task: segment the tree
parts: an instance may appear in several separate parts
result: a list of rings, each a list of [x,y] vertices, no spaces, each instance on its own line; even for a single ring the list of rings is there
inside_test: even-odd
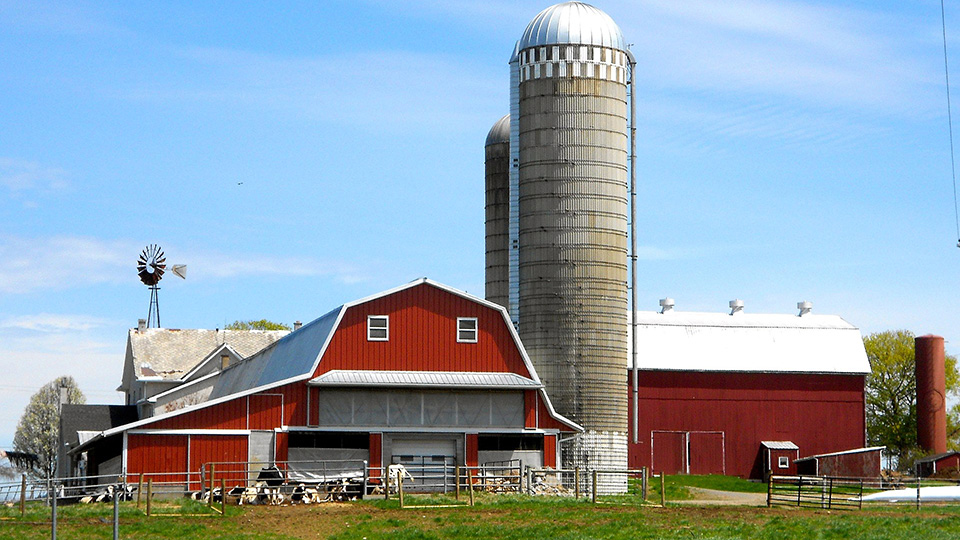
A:
[[[901,470],[912,466],[913,457],[918,456],[916,401],[915,349],[914,334],[905,330],[876,332],[864,338],[864,344],[872,372],[866,377],[865,398],[867,437],[869,445],[887,446],[888,454]],[[945,359],[946,388],[948,396],[955,395],[960,387],[960,376],[957,369],[957,358],[948,355]],[[960,410],[955,407],[948,411],[947,427],[948,437],[955,446],[957,436],[960,432]]]
[[[85,404],[85,397],[72,377],[62,376],[46,384],[32,396],[19,421],[14,438],[14,451],[36,454],[39,460],[30,472],[42,477],[52,476],[56,472],[60,413],[61,388],[65,388],[66,403],[75,404]]]
[[[278,330],[291,330],[290,326],[280,323],[273,322],[265,319],[253,320],[245,321],[237,320],[225,326],[225,330],[263,330],[267,331]]]

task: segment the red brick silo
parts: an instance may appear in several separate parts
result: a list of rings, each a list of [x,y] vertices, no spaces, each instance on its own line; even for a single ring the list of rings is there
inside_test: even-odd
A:
[[[944,341],[943,337],[932,335],[915,337],[915,362],[917,405],[917,430],[919,446],[931,454],[947,452],[946,438],[945,363]]]

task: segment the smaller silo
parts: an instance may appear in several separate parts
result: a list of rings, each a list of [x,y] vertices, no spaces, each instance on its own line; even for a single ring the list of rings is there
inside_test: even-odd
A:
[[[485,257],[486,263],[485,278],[485,296],[487,300],[509,308],[509,262],[510,240],[509,236],[510,216],[509,162],[510,156],[510,115],[508,114],[498,120],[489,131],[485,145]]]
[[[915,364],[917,403],[917,433],[919,446],[931,454],[943,453],[947,451],[946,430],[946,402],[944,337],[932,335],[915,337]]]

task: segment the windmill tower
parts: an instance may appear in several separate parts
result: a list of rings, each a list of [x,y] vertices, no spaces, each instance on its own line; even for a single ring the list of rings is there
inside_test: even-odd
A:
[[[156,244],[150,244],[143,249],[137,261],[137,269],[139,278],[150,290],[150,301],[147,320],[147,328],[160,328],[160,322],[158,298],[159,284],[166,270],[166,262],[165,255],[161,247]],[[186,265],[175,264],[172,268],[173,273],[182,279],[186,279]]]

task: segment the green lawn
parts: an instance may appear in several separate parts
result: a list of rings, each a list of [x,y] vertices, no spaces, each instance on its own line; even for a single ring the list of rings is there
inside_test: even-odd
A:
[[[475,507],[400,509],[397,500],[373,499],[355,503],[281,507],[228,507],[226,517],[147,517],[131,503],[121,503],[121,538],[193,540],[245,538],[426,539],[466,538],[543,539],[779,539],[909,539],[926,540],[960,538],[960,506],[929,506],[917,511],[909,507],[882,507],[848,511],[775,508],[672,506],[665,508],[641,505],[638,497],[627,496],[603,499],[624,504],[593,505],[586,499],[477,494]],[[111,538],[112,504],[60,506],[59,537],[66,540]],[[42,539],[50,537],[49,509],[41,504],[30,504],[26,516],[20,519],[18,509],[0,507],[0,539]],[[756,488],[740,480],[704,477],[667,477],[667,492],[689,486],[749,490]],[[181,500],[154,504],[156,512],[189,514],[210,513],[202,504]],[[451,497],[437,496],[407,496],[406,504],[441,504],[453,502]]]

